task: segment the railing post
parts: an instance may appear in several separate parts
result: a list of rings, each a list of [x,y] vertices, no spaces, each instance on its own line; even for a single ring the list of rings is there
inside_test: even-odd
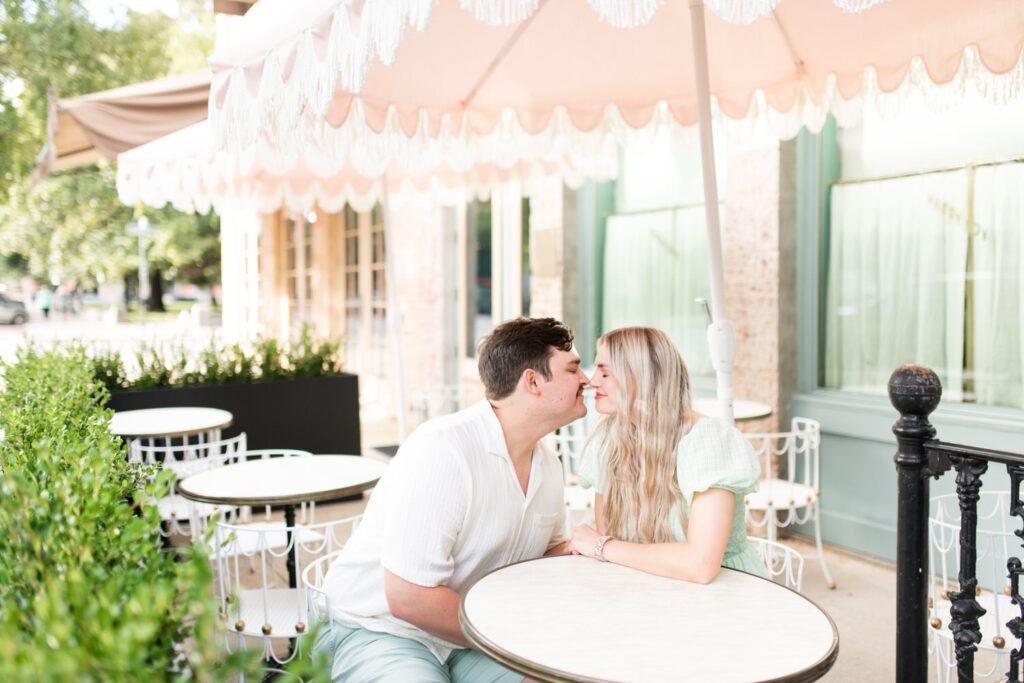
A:
[[[902,683],[925,683],[927,679],[927,583],[928,579],[927,522],[929,500],[928,457],[923,444],[934,437],[935,430],[928,420],[929,414],[938,406],[941,396],[941,385],[933,370],[919,366],[901,366],[890,377],[888,388],[890,400],[901,416],[893,428],[899,447],[894,458],[898,475],[897,578],[896,680]]]

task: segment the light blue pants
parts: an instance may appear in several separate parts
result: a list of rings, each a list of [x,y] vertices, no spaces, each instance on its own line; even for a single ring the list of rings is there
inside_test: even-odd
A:
[[[332,680],[336,683],[520,683],[524,677],[491,660],[478,651],[470,649],[456,649],[443,664],[422,644],[414,640],[394,635],[347,627],[334,623],[322,631],[314,646],[314,654],[325,652],[330,656]]]

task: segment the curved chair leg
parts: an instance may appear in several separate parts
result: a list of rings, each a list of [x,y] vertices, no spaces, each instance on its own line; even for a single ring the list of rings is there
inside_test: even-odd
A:
[[[818,500],[814,500],[814,504],[815,540],[818,553],[818,557],[824,575],[828,584],[829,589],[835,589],[836,585],[829,572],[825,563],[820,527],[820,504]]]

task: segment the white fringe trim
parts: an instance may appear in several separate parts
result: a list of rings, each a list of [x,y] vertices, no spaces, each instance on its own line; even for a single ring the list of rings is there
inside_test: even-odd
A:
[[[509,26],[521,22],[533,14],[538,6],[538,0],[460,0],[460,7],[469,12],[479,21],[490,26]]]
[[[170,205],[181,211],[192,213],[207,213],[211,208],[220,213],[236,206],[269,214],[281,208],[294,212],[304,212],[317,208],[332,213],[340,212],[347,203],[357,211],[368,211],[382,199],[381,179],[375,180],[367,190],[359,190],[350,182],[343,183],[339,190],[329,190],[327,179],[312,183],[306,192],[297,192],[287,180],[278,183],[272,192],[266,192],[253,180],[234,183],[234,173],[224,156],[200,162],[196,155],[160,161],[119,161],[117,173],[117,187],[120,200],[127,205],[142,203],[155,208]],[[493,189],[510,182],[516,182],[525,196],[529,196],[544,183],[556,179],[574,188],[579,187],[588,177],[562,162],[553,171],[538,164],[531,165],[522,172],[518,170],[501,172],[471,173],[456,184],[446,184],[435,176],[426,181],[415,181],[411,178],[389,183],[388,199],[392,207],[456,205],[470,198],[488,199]]]
[[[344,125],[334,129],[307,108],[295,111],[287,105],[289,95],[260,93],[275,105],[277,115],[268,109],[259,117],[252,116],[260,104],[240,95],[247,92],[233,83],[224,110],[219,113],[220,143],[243,175],[258,167],[275,174],[283,174],[301,160],[319,177],[332,177],[348,162],[364,177],[380,177],[393,160],[408,175],[421,176],[442,167],[464,172],[480,162],[506,168],[520,161],[549,162],[568,157],[577,171],[596,177],[613,176],[617,145],[644,139],[666,128],[679,128],[665,101],[658,104],[650,121],[640,129],[630,128],[616,106],[608,105],[598,126],[589,133],[576,129],[566,108],[556,108],[547,127],[536,135],[524,131],[514,110],[505,109],[496,128],[485,136],[473,133],[465,119],[461,129],[456,130],[449,116],[443,117],[439,133],[432,135],[425,112],[421,112],[416,129],[410,137],[401,128],[396,108],[389,109],[384,129],[378,134],[368,126],[362,101],[356,97]],[[922,59],[913,59],[903,83],[890,94],[880,90],[873,67],[866,70],[859,93],[847,100],[839,94],[834,78],[829,78],[821,102],[815,102],[806,91],[801,92],[790,111],[777,111],[768,105],[764,93],[756,93],[745,116],[737,120],[728,119],[712,101],[712,113],[719,124],[748,126],[781,139],[791,139],[804,126],[817,133],[831,111],[843,128],[860,122],[866,107],[874,108],[883,119],[895,117],[912,103],[922,100],[931,110],[943,111],[961,101],[967,89],[976,89],[987,101],[1001,105],[1020,98],[1024,89],[1024,53],[1013,70],[1000,76],[986,70],[975,47],[966,48],[957,73],[950,82],[939,86],[932,82]],[[263,135],[257,135],[256,120],[263,121]]]
[[[727,22],[746,25],[754,22],[772,13],[782,0],[703,0],[708,10]],[[832,0],[833,4],[844,12],[852,14],[857,14],[872,8],[889,0]],[[622,0],[603,0],[613,4]],[[617,26],[621,25],[609,22]]]

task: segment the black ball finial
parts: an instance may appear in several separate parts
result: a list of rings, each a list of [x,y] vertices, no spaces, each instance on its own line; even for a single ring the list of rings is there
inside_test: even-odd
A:
[[[926,367],[913,365],[902,365],[892,373],[888,385],[888,391],[891,403],[898,410],[901,415],[912,415],[925,418],[934,411],[940,402],[942,391],[942,386],[935,372]]]

